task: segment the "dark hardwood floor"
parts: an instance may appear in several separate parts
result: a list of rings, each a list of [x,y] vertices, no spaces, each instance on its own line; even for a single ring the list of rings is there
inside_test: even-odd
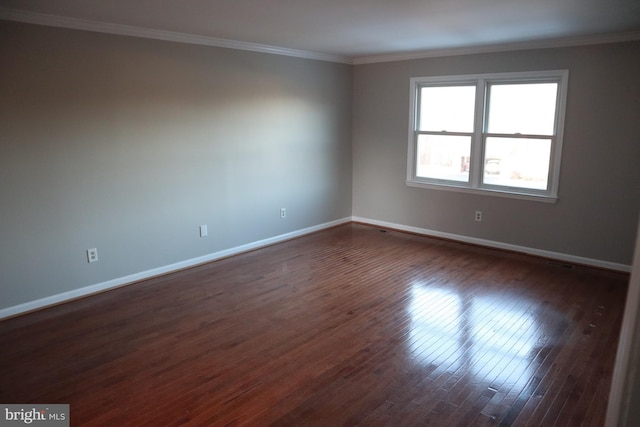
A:
[[[583,267],[570,267],[545,260],[349,223],[298,239],[0,322],[0,403],[69,403],[72,426],[261,426],[554,426],[603,425],[628,279],[628,275]]]

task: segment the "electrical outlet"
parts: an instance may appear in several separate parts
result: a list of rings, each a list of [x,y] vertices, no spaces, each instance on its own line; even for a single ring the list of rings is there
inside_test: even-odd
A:
[[[286,208],[281,208],[280,211],[280,218],[286,218]]]
[[[479,221],[478,222],[482,221],[482,212],[480,211],[476,211],[475,214],[475,221]]]
[[[207,225],[200,225],[200,237],[207,237],[208,235],[208,230]]]
[[[97,262],[98,261],[98,257],[97,248],[93,248],[91,249],[87,249],[86,254],[87,252],[87,259],[89,263]]]

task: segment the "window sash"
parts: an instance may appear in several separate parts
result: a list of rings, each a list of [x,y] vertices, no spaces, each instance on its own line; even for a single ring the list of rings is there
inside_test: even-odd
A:
[[[490,194],[501,196],[524,198],[554,202],[557,198],[559,172],[568,72],[568,70],[467,76],[411,78],[411,107],[409,147],[408,146],[407,184],[413,186]],[[491,86],[502,84],[534,84],[537,83],[557,83],[557,90],[553,130],[553,135],[510,133],[491,133],[487,131]],[[485,182],[485,153],[487,149],[487,138],[534,139],[550,141],[547,180],[547,185],[545,189],[492,184]],[[476,90],[474,125],[473,133],[418,130],[421,101],[420,93],[423,87],[440,86],[463,86],[474,85]],[[471,142],[468,181],[456,181],[418,176],[418,140],[422,135],[471,136]]]

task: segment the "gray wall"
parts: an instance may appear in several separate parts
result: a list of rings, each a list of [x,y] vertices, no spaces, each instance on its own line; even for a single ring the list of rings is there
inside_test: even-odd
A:
[[[0,21],[0,282],[0,309],[197,257],[349,216],[351,212],[351,150],[352,68],[347,65],[257,53],[61,29]],[[100,262],[88,264],[84,250],[97,246]],[[199,238],[198,225],[208,224],[209,238]],[[279,208],[287,207],[287,219],[279,219]]]
[[[399,224],[627,265],[631,264],[638,214],[640,210],[640,79],[640,42],[594,46],[446,57],[387,63],[357,65],[354,72],[354,127],[353,212],[354,216]],[[570,73],[558,203],[552,204],[405,186],[406,174],[410,77],[541,70],[568,69]],[[475,210],[483,210],[483,222],[474,222]]]
[[[353,66],[257,53],[61,29],[0,21],[0,309],[9,307],[354,215],[367,218],[630,265],[640,203],[640,119],[639,43],[460,56]],[[409,187],[405,185],[410,76],[541,70],[570,69],[570,81],[559,202],[551,204]],[[97,246],[101,261],[88,265],[84,250]],[[198,224],[209,224],[209,238],[198,237]],[[472,220],[475,209],[484,211],[482,223]],[[279,207],[288,207],[288,219],[279,219]]]

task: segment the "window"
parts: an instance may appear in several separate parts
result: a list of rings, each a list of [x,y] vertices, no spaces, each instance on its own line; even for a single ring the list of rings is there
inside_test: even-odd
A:
[[[417,78],[411,78],[411,109],[407,180],[407,185],[481,193],[554,202],[557,198],[565,102],[568,71],[545,71],[541,72]]]

